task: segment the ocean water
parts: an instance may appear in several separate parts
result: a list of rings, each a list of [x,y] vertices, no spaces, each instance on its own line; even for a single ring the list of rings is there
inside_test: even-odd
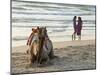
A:
[[[31,32],[31,28],[33,27],[40,26],[46,26],[47,28],[48,34],[50,38],[52,41],[53,42],[70,41],[71,41],[71,36],[73,32],[73,21],[72,21],[74,16],[78,16],[82,17],[83,22],[82,35],[82,40],[95,39],[95,26],[96,28],[95,21],[96,23],[95,16],[95,6],[89,5],[76,5],[70,4],[54,3],[37,2],[32,1],[16,0],[12,0],[12,45],[13,47],[23,45],[27,44],[26,43],[27,39]]]

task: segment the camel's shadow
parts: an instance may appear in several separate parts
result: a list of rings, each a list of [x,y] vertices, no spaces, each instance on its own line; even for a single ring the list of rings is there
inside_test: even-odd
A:
[[[63,57],[56,56],[52,59],[50,59],[50,61],[46,63],[41,63],[43,64],[36,63],[36,62],[30,65],[28,63],[28,67],[25,68],[36,68],[36,67],[40,68],[47,67],[51,67],[57,65],[63,65],[73,61],[73,59],[65,56]],[[63,62],[64,61],[66,62]]]
[[[31,64],[27,64],[26,68],[30,68],[41,67],[48,67],[53,65],[54,64],[54,60],[59,59],[59,57],[57,56],[55,56],[47,62],[42,62],[44,63],[40,64],[36,62],[35,62]]]

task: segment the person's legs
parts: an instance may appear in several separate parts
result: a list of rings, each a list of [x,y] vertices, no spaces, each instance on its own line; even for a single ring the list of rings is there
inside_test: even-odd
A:
[[[80,41],[81,39],[81,34],[80,36]]]
[[[74,33],[72,35],[72,40],[75,40],[76,38],[76,32],[77,32],[74,28]]]
[[[74,41],[76,38],[76,33],[74,33]]]
[[[78,40],[81,40],[81,35],[78,35]]]
[[[75,29],[74,34],[74,40],[76,40],[76,37],[77,29]]]
[[[81,40],[81,29],[78,34],[78,40]]]
[[[73,42],[73,37],[74,33],[72,35],[72,40]]]

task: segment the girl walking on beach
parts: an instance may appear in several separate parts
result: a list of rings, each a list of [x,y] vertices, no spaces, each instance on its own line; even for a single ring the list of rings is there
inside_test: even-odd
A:
[[[75,40],[75,35],[77,31],[76,24],[76,18],[78,17],[74,16],[73,20],[73,24],[74,32],[72,35],[72,40]]]
[[[82,21],[81,17],[78,17],[78,21],[77,28],[76,27],[77,31],[78,39],[81,40],[81,35],[82,25]]]

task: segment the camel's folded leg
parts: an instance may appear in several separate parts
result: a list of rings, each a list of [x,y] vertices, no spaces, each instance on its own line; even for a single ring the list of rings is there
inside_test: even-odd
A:
[[[44,64],[48,64],[50,59],[49,60],[49,56],[47,56],[46,63]]]
[[[48,56],[49,56],[50,59],[54,58],[54,54],[53,50],[51,50]]]
[[[28,63],[32,63],[30,62],[31,56],[31,52],[30,54],[31,46],[28,46],[28,48],[26,52],[28,57]]]
[[[35,59],[34,57],[33,50],[32,52],[33,48],[33,47],[32,44],[29,48],[28,53],[29,53],[29,57],[28,61],[31,66],[33,64]]]
[[[43,64],[43,63],[47,64],[49,62],[49,58],[48,54],[44,51],[39,59],[39,64]]]
[[[48,41],[50,42],[48,48],[46,49],[50,52],[47,53],[50,59],[54,58],[55,57],[54,54],[52,41]]]

